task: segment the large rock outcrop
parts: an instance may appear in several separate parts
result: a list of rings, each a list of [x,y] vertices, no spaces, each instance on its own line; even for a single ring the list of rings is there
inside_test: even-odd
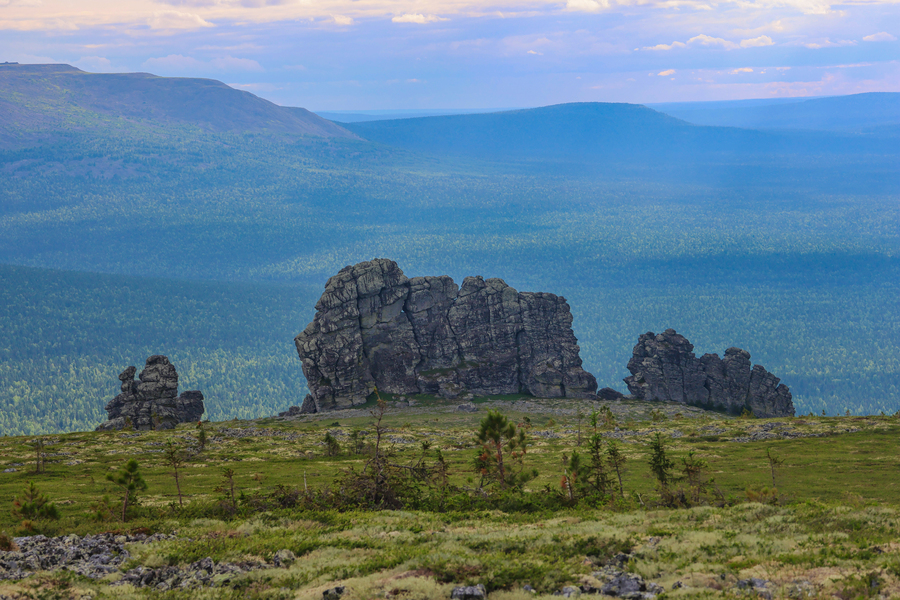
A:
[[[658,335],[650,331],[640,336],[627,367],[632,374],[624,380],[633,396],[639,399],[670,401],[736,413],[749,409],[756,417],[794,416],[794,408],[790,391],[780,380],[760,365],[751,366],[749,353],[738,348],[729,348],[722,359],[716,354],[706,354],[698,359],[693,352],[693,345],[672,328]]]
[[[187,391],[178,396],[178,375],[175,368],[166,356],[155,355],[148,358],[138,380],[133,379],[137,369],[131,365],[118,376],[121,382],[121,393],[111,400],[105,407],[109,420],[97,427],[97,431],[131,428],[138,430],[161,430],[174,428],[178,423],[199,421],[205,410],[202,393],[198,391]]]
[[[346,267],[328,280],[313,321],[294,339],[310,391],[301,408],[302,412],[319,412],[362,404],[375,389],[392,394],[428,393],[453,398],[467,392],[480,395],[525,393],[541,397],[591,397],[596,389],[595,377],[583,370],[577,343],[572,330],[572,314],[564,298],[548,293],[519,293],[500,279],[466,278],[460,288],[449,276],[407,278],[393,260],[377,259]]]

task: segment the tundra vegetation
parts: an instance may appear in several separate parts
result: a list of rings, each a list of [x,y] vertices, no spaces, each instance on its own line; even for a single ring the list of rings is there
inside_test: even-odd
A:
[[[14,550],[16,536],[160,533],[173,537],[124,543],[129,556],[117,571],[97,581],[66,570],[40,571],[18,581],[0,582],[0,594],[15,598],[322,598],[325,591],[343,585],[343,598],[448,598],[453,586],[483,584],[492,599],[547,597],[567,586],[596,585],[606,563],[662,585],[668,598],[742,597],[764,591],[773,597],[886,598],[900,596],[900,456],[897,451],[900,416],[804,416],[768,420],[734,417],[666,403],[550,401],[511,397],[477,399],[478,413],[459,412],[455,404],[421,397],[414,408],[386,394],[366,407],[322,415],[182,425],[172,431],[67,433],[44,438],[44,473],[36,473],[32,438],[4,437],[0,444],[8,472],[0,473],[0,502],[12,509],[0,514],[1,543]],[[141,587],[139,579],[113,585],[132,569],[187,569],[208,557],[215,564],[258,565],[193,589],[166,584]],[[765,581],[765,590],[748,587],[747,581]],[[208,437],[202,450],[198,437],[202,430]]]

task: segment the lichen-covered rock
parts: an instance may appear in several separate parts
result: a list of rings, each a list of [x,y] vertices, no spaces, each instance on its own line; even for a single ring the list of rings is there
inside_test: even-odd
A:
[[[596,379],[582,369],[577,342],[572,331],[572,314],[564,298],[548,293],[520,293],[501,280],[467,277],[459,288],[449,276],[407,278],[393,260],[377,259],[346,267],[328,281],[313,321],[294,339],[311,392],[302,405],[302,412],[324,411],[362,404],[375,389],[392,394],[427,393],[453,399],[468,393],[483,395],[525,393],[542,397],[591,397],[596,389]]]
[[[106,405],[109,420],[97,427],[98,431],[131,428],[136,430],[167,429],[173,428],[179,423],[196,421],[200,420],[205,410],[203,394],[198,391],[187,391],[178,396],[178,374],[166,356],[154,355],[147,359],[145,367],[140,374],[138,380],[133,379],[137,369],[131,365],[118,376],[121,383],[121,392]]]
[[[746,409],[758,417],[773,417],[794,415],[794,408],[790,391],[780,380],[760,365],[751,366],[749,353],[739,348],[729,348],[721,360],[717,354],[706,354],[698,359],[693,352],[693,345],[671,328],[658,335],[650,331],[640,336],[627,369],[633,374],[624,380],[632,394],[638,399],[670,401],[738,413]]]

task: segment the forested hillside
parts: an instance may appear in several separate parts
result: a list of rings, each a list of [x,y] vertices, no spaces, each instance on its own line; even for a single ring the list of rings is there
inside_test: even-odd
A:
[[[111,276],[5,269],[0,389],[10,432],[83,428],[95,424],[122,368],[158,352],[172,357],[187,386],[211,393],[213,418],[269,414],[301,399],[303,379],[290,341],[306,324],[327,278],[348,264],[383,256],[396,260],[408,275],[500,276],[518,290],[555,292],[569,299],[585,365],[602,384],[624,389],[625,365],[639,333],[673,327],[690,339],[701,354],[739,345],[792,388],[800,412],[896,412],[900,407],[900,206],[900,165],[896,151],[818,150],[813,142],[800,153],[673,155],[552,155],[422,153],[357,139],[212,131],[168,126],[115,133],[62,131],[47,143],[0,150],[0,264],[107,274]],[[628,129],[634,148],[665,136],[666,130]],[[678,121],[661,115],[661,123],[683,128]]]
[[[178,369],[181,390],[201,389],[206,397],[207,416],[215,420],[270,415],[302,400],[306,387],[292,343],[293,335],[304,326],[318,293],[307,286],[194,282],[44,270],[0,265],[0,433],[10,435],[92,429],[106,418],[105,403],[119,392],[118,373],[131,364],[141,369],[148,355],[167,354]]]

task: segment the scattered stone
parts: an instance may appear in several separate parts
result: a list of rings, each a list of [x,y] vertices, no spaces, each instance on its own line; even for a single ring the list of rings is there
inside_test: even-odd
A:
[[[658,584],[651,582],[646,582],[641,576],[625,572],[611,566],[607,566],[601,571],[594,572],[591,576],[603,582],[601,587],[597,593],[607,596],[619,597],[629,600],[652,600],[664,592],[664,588]]]
[[[769,582],[760,578],[748,578],[750,579],[740,580],[737,583],[737,588],[745,593],[750,593],[766,600],[772,600],[773,596],[771,591],[768,588]]]
[[[457,406],[456,410],[460,412],[471,412],[469,413],[477,412],[478,408],[474,403],[468,402]]]
[[[328,589],[323,592],[323,600],[339,600],[345,592],[345,586],[338,586]]]
[[[310,391],[300,410],[314,412],[348,408],[364,403],[376,389],[393,394],[430,394],[456,399],[468,393],[482,395],[525,393],[541,397],[594,397],[596,378],[583,370],[577,342],[572,331],[572,316],[565,298],[546,293],[519,293],[500,279],[466,278],[460,288],[449,276],[407,278],[393,260],[377,259],[346,267],[330,279],[316,307],[315,319],[294,339]]]
[[[139,380],[133,379],[137,369],[132,365],[120,374],[121,392],[105,406],[109,420],[97,427],[97,431],[119,430],[129,428],[137,430],[159,430],[172,429],[179,423],[199,421],[205,410],[202,393],[196,390],[184,392],[178,396],[178,375],[174,367],[166,356],[154,355],[147,359],[145,367],[139,376]]]
[[[292,406],[286,411],[278,413],[278,417],[291,417],[298,416],[302,414],[300,407],[296,406]]]
[[[684,585],[682,581],[676,581],[676,582],[672,584],[672,590],[679,589],[680,589],[684,587]]]
[[[597,392],[598,399],[608,401],[615,401],[624,399],[625,395],[618,391],[614,389],[608,387],[604,387]]]
[[[157,534],[150,536],[144,534],[128,535],[116,535],[107,533],[82,537],[73,534],[54,538],[49,538],[42,535],[14,538],[17,550],[4,552],[0,551],[0,580],[16,580],[24,578],[38,571],[50,571],[58,569],[65,569],[93,579],[99,579],[111,573],[118,572],[120,565],[131,556],[124,547],[125,543],[150,542],[175,538],[164,534]]]
[[[481,583],[474,586],[459,586],[454,588],[451,592],[451,599],[456,600],[483,600],[486,598],[487,594],[485,587]]]
[[[296,562],[297,558],[295,554],[290,549],[281,549],[273,557],[272,562],[277,567],[286,567]]]
[[[787,587],[787,593],[789,598],[796,599],[802,599],[813,598],[817,596],[815,585],[807,580],[796,580]]]
[[[17,469],[13,468],[8,468],[4,470],[3,469],[3,473],[13,473],[17,472]]]
[[[529,592],[532,593],[536,593],[536,591],[531,585],[527,584],[523,586],[523,591]]]
[[[780,380],[760,365],[751,366],[749,353],[739,348],[729,348],[721,360],[717,354],[706,354],[698,359],[693,352],[693,345],[672,328],[658,335],[650,331],[640,336],[627,367],[632,374],[624,380],[633,396],[640,400],[668,401],[726,411],[737,414],[748,408],[756,417],[765,418],[795,415],[790,391]]]
[[[559,592],[554,593],[555,596],[561,596],[565,598],[578,598],[581,594],[581,588],[572,586],[567,586],[562,588]]]

